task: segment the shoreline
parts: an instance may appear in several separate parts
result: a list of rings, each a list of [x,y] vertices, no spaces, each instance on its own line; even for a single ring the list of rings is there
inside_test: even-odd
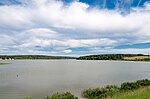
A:
[[[9,62],[0,62],[0,66],[1,65],[11,64]]]
[[[145,99],[145,97],[149,97],[150,95],[150,80],[146,79],[142,79],[144,80],[139,80],[132,82],[127,82],[121,83],[121,86],[113,85],[107,85],[102,87],[92,88],[85,89],[82,91],[81,92],[81,97],[76,96],[73,94],[69,92],[57,92],[49,96],[47,96],[47,99],[82,99],[80,98],[85,99],[130,99],[134,98],[132,99],[138,99],[133,97],[140,97],[140,99]],[[27,98],[23,98],[26,99],[30,99],[28,96]],[[34,99],[33,97],[32,99]]]
[[[112,61],[125,62],[150,62],[150,59],[149,61],[141,60],[142,61],[138,60],[96,60],[82,59],[18,59],[8,60],[4,59],[6,60],[0,60],[1,61],[0,64],[4,62],[2,61],[13,61],[18,60],[16,61],[21,60],[49,60],[50,61],[55,60],[53,61],[58,60],[69,60],[82,61]]]

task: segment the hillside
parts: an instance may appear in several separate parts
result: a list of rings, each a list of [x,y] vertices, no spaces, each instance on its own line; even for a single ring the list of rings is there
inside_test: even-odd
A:
[[[39,55],[10,55],[12,56],[6,55],[2,55],[1,54],[0,59],[5,60],[10,59],[8,60],[15,59],[77,59],[74,57],[60,56],[53,56]]]
[[[99,55],[96,55],[82,56],[76,59],[81,60],[120,60],[135,61],[150,61],[150,56],[149,55],[137,54],[103,54]]]

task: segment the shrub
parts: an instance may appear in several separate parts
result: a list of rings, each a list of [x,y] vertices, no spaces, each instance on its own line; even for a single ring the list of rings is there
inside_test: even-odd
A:
[[[126,82],[121,84],[121,89],[124,90],[131,90],[139,88],[139,84],[134,82]]]
[[[67,93],[58,93],[54,94],[51,96],[47,96],[47,99],[79,99],[77,97],[73,95],[69,92],[65,92]]]
[[[109,85],[103,88],[98,88],[92,89],[90,88],[83,91],[82,94],[83,97],[91,99],[101,99],[107,97],[111,97],[115,94],[122,91],[133,90],[143,86],[150,86],[150,80],[146,79],[142,80],[139,80],[135,82],[128,82],[122,83],[120,88],[114,85]]]
[[[149,86],[150,84],[150,80],[146,79],[142,80],[139,80],[135,82],[126,82],[121,84],[121,89],[124,90],[131,90],[136,89],[142,86]]]
[[[119,92],[119,88],[117,86],[113,85],[109,85],[107,86],[103,88],[102,88],[88,89],[83,91],[82,94],[83,97],[91,99],[100,99],[105,97],[112,96],[114,93]]]
[[[137,80],[139,81],[135,82],[141,86],[150,86],[150,80],[146,79],[142,80]]]

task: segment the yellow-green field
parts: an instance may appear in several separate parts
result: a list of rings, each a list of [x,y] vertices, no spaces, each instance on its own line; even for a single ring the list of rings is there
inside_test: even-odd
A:
[[[136,56],[132,57],[124,57],[125,60],[133,60],[142,59],[146,59],[150,58],[150,56]]]
[[[116,95],[109,99],[150,99],[150,87],[144,87],[146,88],[142,88],[132,91],[130,91],[122,93]]]
[[[0,65],[9,64],[11,63],[4,62],[0,62]]]

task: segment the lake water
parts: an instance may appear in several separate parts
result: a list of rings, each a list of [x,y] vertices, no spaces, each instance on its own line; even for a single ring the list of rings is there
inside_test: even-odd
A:
[[[150,79],[150,62],[138,62],[116,61],[100,61],[68,60],[14,60],[10,61],[13,64],[1,65],[0,66],[0,99],[22,99],[27,96],[35,97],[35,99],[46,99],[46,96],[56,92],[63,92],[68,91],[79,97],[79,99],[81,99],[80,94],[83,89],[99,87],[109,84],[115,84],[120,85],[120,83],[128,81],[132,81],[146,78]]]

